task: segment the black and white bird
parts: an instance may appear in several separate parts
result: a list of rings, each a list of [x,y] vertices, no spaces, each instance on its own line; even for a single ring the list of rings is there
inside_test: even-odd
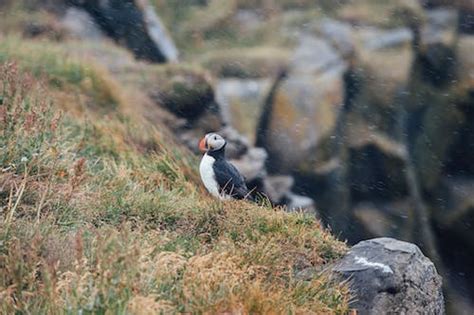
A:
[[[225,148],[227,143],[223,137],[215,133],[208,133],[199,143],[199,149],[203,152],[205,152],[200,164],[200,175],[203,183],[206,188],[213,196],[222,200],[233,199],[244,199],[249,198],[249,192],[244,179],[235,166],[228,162],[225,158]]]

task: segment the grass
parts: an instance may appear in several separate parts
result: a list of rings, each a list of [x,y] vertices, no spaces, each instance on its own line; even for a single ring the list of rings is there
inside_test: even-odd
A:
[[[165,128],[151,124],[138,115],[129,115],[131,103],[119,91],[125,90],[107,72],[92,61],[72,58],[57,44],[5,37],[0,43],[0,165],[0,313],[37,314],[87,314],[225,313],[327,313],[344,314],[347,310],[349,295],[345,286],[332,280],[325,272],[317,273],[311,281],[299,280],[297,273],[307,268],[323,268],[346,252],[346,246],[333,238],[314,218],[241,201],[219,202],[206,195],[196,172],[198,160],[175,142]]]
[[[120,102],[120,96],[115,92],[116,88],[109,77],[105,74],[105,70],[96,64],[91,60],[85,60],[81,62],[70,57],[65,49],[59,45],[46,41],[24,41],[20,37],[10,35],[5,37],[0,37],[0,64],[15,59],[22,60],[19,64],[20,68],[29,72],[36,78],[45,77],[49,86],[60,91],[84,96],[89,98],[89,104],[93,104],[99,108],[115,108]]]

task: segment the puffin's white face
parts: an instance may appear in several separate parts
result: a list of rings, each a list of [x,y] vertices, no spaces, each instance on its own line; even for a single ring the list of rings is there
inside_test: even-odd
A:
[[[219,150],[225,146],[226,142],[223,137],[215,133],[209,133],[203,138],[201,140],[199,144],[199,148],[202,152],[206,152]]]

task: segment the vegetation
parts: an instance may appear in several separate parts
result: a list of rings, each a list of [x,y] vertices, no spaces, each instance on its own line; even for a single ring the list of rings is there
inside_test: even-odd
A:
[[[333,281],[323,270],[324,266],[344,254],[346,247],[321,228],[318,221],[302,214],[290,214],[267,206],[238,201],[220,202],[208,197],[200,185],[196,172],[198,159],[177,144],[166,130],[132,113],[143,104],[130,100],[123,86],[93,61],[76,59],[65,51],[63,44],[22,39],[12,36],[0,40],[0,221],[0,313],[38,314],[87,313],[110,314],[122,313],[145,314],[188,312],[197,313],[346,313],[349,295],[344,285]],[[300,275],[303,270],[313,270],[314,276],[308,280]]]

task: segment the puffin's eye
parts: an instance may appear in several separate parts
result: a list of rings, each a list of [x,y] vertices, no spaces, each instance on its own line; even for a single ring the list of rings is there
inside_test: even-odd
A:
[[[217,136],[214,136],[214,140],[217,140]]]

